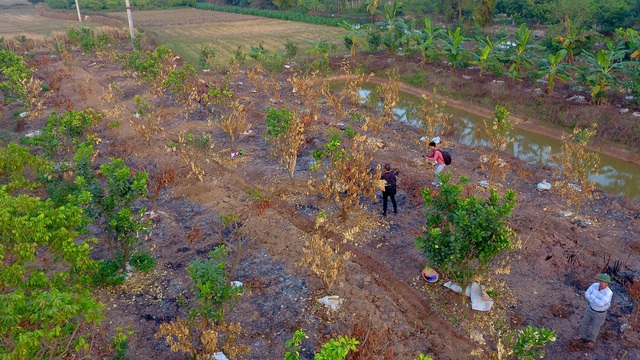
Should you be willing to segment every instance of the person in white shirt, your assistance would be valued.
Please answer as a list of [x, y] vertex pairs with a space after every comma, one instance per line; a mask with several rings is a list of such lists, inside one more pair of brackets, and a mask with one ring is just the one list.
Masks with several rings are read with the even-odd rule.
[[613, 293], [608, 286], [611, 281], [609, 274], [598, 274], [597, 280], [599, 281], [590, 286], [585, 293], [585, 297], [590, 304], [585, 310], [579, 330], [580, 337], [587, 347], [595, 347], [595, 341], [606, 318], [607, 311], [610, 307]]

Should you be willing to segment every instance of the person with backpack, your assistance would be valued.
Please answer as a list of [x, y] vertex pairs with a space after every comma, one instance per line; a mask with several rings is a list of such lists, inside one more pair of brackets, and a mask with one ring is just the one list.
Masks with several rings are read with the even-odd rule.
[[387, 208], [388, 198], [390, 197], [395, 213], [397, 214], [397, 206], [395, 196], [397, 188], [396, 181], [397, 181], [395, 173], [391, 172], [390, 164], [384, 164], [384, 172], [381, 176], [381, 179], [386, 181], [385, 188], [382, 193], [383, 201], [383, 210], [382, 215], [386, 217], [387, 212]]
[[428, 144], [432, 151], [431, 155], [424, 155], [429, 160], [436, 162], [435, 174], [435, 178], [432, 184], [438, 186], [442, 185], [438, 177], [438, 174], [443, 171], [444, 168], [451, 163], [451, 159], [449, 154], [437, 148], [436, 143], [432, 141]]

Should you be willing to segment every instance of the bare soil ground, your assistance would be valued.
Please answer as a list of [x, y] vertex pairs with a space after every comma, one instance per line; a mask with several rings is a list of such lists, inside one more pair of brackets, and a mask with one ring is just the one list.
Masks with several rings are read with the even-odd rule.
[[[640, 204], [602, 192], [599, 199], [586, 203], [583, 214], [594, 223], [585, 228], [573, 224], [559, 213], [566, 209], [565, 201], [554, 194], [536, 192], [535, 185], [542, 177], [550, 178], [551, 169], [527, 165], [514, 158], [508, 158], [513, 170], [502, 185], [518, 191], [518, 205], [510, 222], [523, 246], [501, 259], [484, 283], [497, 294], [495, 308], [489, 313], [472, 312], [459, 296], [440, 286], [446, 279], [428, 286], [419, 276], [426, 259], [414, 249], [414, 238], [423, 231], [424, 219], [420, 189], [430, 185], [433, 169], [420, 159], [415, 129], [401, 123], [392, 123], [380, 138], [384, 145], [375, 158], [378, 163], [391, 163], [399, 172], [398, 214], [383, 218], [378, 215], [382, 204], [364, 199], [367, 215], [358, 218], [367, 229], [359, 244], [343, 246], [356, 256], [347, 262], [344, 283], [328, 291], [309, 269], [298, 266], [304, 242], [312, 229], [312, 218], [323, 206], [306, 186], [311, 150], [327, 135], [328, 125], [336, 120], [325, 113], [303, 149], [293, 185], [270, 152], [263, 137], [265, 107], [281, 106], [256, 90], [243, 72], [230, 81], [234, 94], [247, 107], [254, 132], [237, 140], [245, 155], [233, 160], [229, 158], [228, 138], [220, 131], [213, 132], [216, 149], [204, 183], [184, 175], [176, 186], [161, 194], [160, 209], [164, 214], [156, 218], [150, 239], [143, 244], [158, 261], [157, 269], [148, 274], [138, 274], [121, 286], [95, 292], [106, 307], [105, 331], [110, 334], [116, 326], [131, 325], [136, 334], [130, 338], [130, 357], [138, 359], [185, 359], [185, 354], [171, 353], [163, 340], [152, 338], [160, 323], [185, 314], [177, 299], [191, 294], [186, 269], [193, 258], [205, 256], [219, 242], [210, 225], [221, 215], [231, 213], [241, 214], [248, 229], [253, 229], [251, 250], [244, 254], [234, 279], [252, 285], [230, 316], [244, 327], [241, 342], [252, 348], [246, 359], [277, 359], [283, 356], [285, 342], [297, 328], [304, 328], [310, 336], [304, 343], [303, 358], [311, 358], [314, 350], [330, 336], [351, 333], [355, 323], [366, 323], [388, 335], [377, 352], [389, 359], [413, 359], [420, 351], [437, 359], [491, 358], [496, 345], [487, 324], [499, 316], [515, 329], [530, 325], [550, 327], [558, 333], [558, 340], [548, 347], [549, 358], [579, 359], [640, 358], [637, 325], [623, 331], [623, 324], [630, 324], [633, 305], [622, 285], [639, 276], [640, 256]], [[49, 58], [47, 69], [39, 67], [40, 74], [65, 73], [60, 90], [74, 109], [92, 108], [103, 111], [109, 106], [100, 99], [110, 83], [117, 83], [124, 91], [123, 103], [133, 110], [133, 95], [144, 93], [147, 87], [124, 76], [116, 63], [78, 53], [71, 72], [55, 54], [40, 54]], [[202, 108], [194, 112], [187, 123], [178, 106], [168, 105], [164, 136], [154, 139], [150, 148], [130, 127], [127, 117], [117, 129], [101, 124], [98, 164], [110, 156], [123, 156], [131, 167], [139, 168], [152, 163], [171, 163], [188, 173], [173, 153], [167, 152], [166, 145], [181, 130], [197, 131], [206, 127], [206, 116]], [[581, 296], [598, 272], [606, 270], [613, 274], [614, 301], [597, 348], [588, 351], [572, 340], [586, 303]], [[449, 168], [455, 178], [468, 176], [472, 185], [484, 177], [476, 165], [480, 149], [459, 145], [451, 138], [443, 145], [451, 151], [455, 162]], [[252, 187], [271, 197], [270, 207], [260, 215], [245, 192]], [[338, 312], [330, 312], [316, 303], [317, 298], [330, 294], [346, 299]], [[292, 69], [279, 76], [281, 104], [291, 103], [293, 95], [286, 79]], [[40, 128], [43, 120], [28, 123], [14, 138]], [[204, 235], [197, 241], [187, 242], [186, 233], [201, 229]], [[205, 80], [219, 81], [217, 74], [207, 74]], [[103, 259], [108, 255], [99, 247], [96, 256]], [[13, 120], [5, 118], [3, 128], [11, 127]], [[484, 190], [471, 186], [472, 193], [484, 194]]]

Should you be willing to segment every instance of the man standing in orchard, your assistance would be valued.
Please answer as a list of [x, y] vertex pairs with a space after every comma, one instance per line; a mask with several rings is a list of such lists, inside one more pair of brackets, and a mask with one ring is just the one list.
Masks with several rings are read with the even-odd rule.
[[597, 280], [599, 281], [590, 286], [585, 293], [585, 297], [590, 304], [585, 310], [579, 330], [579, 335], [583, 342], [585, 342], [585, 346], [591, 348], [595, 346], [595, 341], [606, 318], [607, 311], [611, 305], [613, 293], [609, 287], [611, 280], [609, 274], [598, 274]]

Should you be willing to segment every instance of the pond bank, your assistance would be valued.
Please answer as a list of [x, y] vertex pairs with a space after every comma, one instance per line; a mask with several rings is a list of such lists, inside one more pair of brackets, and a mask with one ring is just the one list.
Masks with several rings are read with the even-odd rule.
[[[402, 84], [400, 90], [419, 97], [423, 94], [444, 102], [449, 106], [457, 108], [483, 117], [492, 118], [494, 114], [493, 109], [488, 109], [472, 104], [438, 95], [424, 89], [405, 84]], [[510, 117], [516, 127], [524, 130], [543, 135], [560, 140], [565, 130], [544, 123], [536, 119], [519, 117], [511, 114]], [[621, 145], [605, 142], [594, 144], [602, 153], [615, 158], [640, 165], [640, 154], [629, 149], [621, 147]], [[386, 82], [385, 78], [374, 76], [369, 79], [370, 82], [380, 84]], [[345, 79], [347, 76], [337, 76], [331, 80], [338, 80]]]

